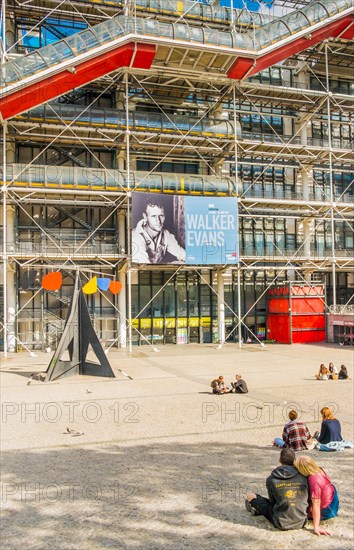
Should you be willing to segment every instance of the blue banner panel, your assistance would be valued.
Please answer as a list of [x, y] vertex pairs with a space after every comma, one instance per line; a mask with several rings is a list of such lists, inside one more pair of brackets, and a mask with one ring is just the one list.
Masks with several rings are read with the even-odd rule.
[[238, 244], [238, 207], [237, 198], [227, 197], [195, 197], [185, 196], [185, 232], [186, 264], [191, 265], [213, 265], [236, 264], [239, 262]]

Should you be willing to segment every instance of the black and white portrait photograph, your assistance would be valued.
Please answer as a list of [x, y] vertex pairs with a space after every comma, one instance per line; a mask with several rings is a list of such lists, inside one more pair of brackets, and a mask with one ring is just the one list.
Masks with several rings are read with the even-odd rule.
[[185, 230], [184, 207], [184, 197], [182, 197], [150, 193], [145, 193], [133, 192], [132, 197], [132, 259], [134, 263], [156, 264], [185, 263], [186, 254], [185, 249]]

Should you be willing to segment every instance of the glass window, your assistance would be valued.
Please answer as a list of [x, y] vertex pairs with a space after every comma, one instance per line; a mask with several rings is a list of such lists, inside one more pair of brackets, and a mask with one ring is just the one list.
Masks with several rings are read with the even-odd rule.
[[166, 285], [164, 289], [165, 316], [168, 317], [175, 317], [176, 313], [175, 306], [175, 287], [173, 282], [171, 282]]

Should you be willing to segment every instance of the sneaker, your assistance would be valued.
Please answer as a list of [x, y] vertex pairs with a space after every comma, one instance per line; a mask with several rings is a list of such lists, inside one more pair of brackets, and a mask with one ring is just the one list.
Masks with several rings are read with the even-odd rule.
[[246, 510], [252, 514], [254, 516], [259, 515], [257, 511], [254, 507], [252, 507], [251, 503], [246, 498], [245, 500], [245, 504]]

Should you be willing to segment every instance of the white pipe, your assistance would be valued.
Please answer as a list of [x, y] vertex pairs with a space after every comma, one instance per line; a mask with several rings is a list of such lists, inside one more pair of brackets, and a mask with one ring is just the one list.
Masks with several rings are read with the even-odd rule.
[[237, 274], [237, 286], [238, 306], [238, 345], [241, 350], [242, 347], [242, 334], [241, 313], [241, 271], [240, 267], [238, 267]]
[[[122, 288], [118, 296], [119, 322], [119, 330], [118, 341], [121, 348], [125, 348], [127, 344], [127, 326], [126, 321], [127, 317], [126, 304], [126, 299], [127, 295], [126, 288], [127, 283], [126, 276], [126, 271], [125, 266], [118, 272], [118, 280], [122, 283]], [[119, 253], [125, 254], [125, 212], [118, 212], [118, 231]]]
[[219, 269], [217, 272], [217, 285], [218, 319], [218, 334], [219, 344], [223, 345], [225, 342], [225, 312], [224, 289], [224, 283], [223, 270]]
[[127, 220], [126, 224], [127, 228], [128, 262], [127, 276], [128, 292], [128, 329], [129, 351], [132, 354], [132, 291], [131, 287], [132, 283], [131, 276], [131, 256], [132, 252], [131, 247], [131, 202], [130, 183], [131, 175], [130, 152], [130, 138], [129, 115], [129, 74], [126, 70], [125, 79], [125, 103], [126, 125], [126, 147], [127, 191]]
[[[3, 184], [2, 188], [3, 200], [3, 207], [2, 211], [3, 219], [3, 285], [3, 317], [4, 335], [3, 339], [4, 351], [4, 356], [6, 359], [8, 350], [7, 323], [7, 251], [7, 199], [6, 176], [6, 165], [7, 161], [6, 156], [6, 142], [7, 124], [5, 121], [3, 124], [3, 153], [2, 157], [3, 163]], [[3, 17], [5, 15], [3, 11]]]
[[335, 239], [335, 234], [334, 211], [335, 206], [334, 199], [334, 181], [333, 176], [332, 153], [331, 117], [330, 95], [331, 95], [329, 84], [328, 55], [328, 44], [325, 42], [325, 54], [326, 76], [327, 105], [328, 133], [329, 166], [330, 197], [331, 205], [331, 221], [332, 247], [332, 273], [333, 303], [334, 307], [337, 303], [336, 292], [336, 262]]

